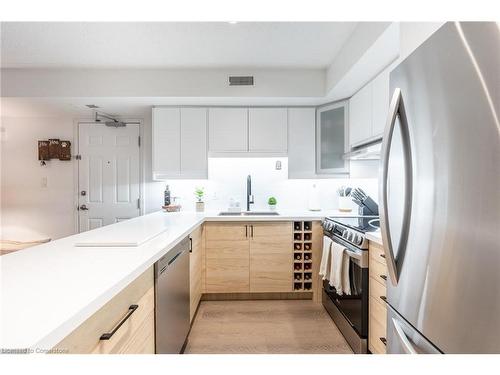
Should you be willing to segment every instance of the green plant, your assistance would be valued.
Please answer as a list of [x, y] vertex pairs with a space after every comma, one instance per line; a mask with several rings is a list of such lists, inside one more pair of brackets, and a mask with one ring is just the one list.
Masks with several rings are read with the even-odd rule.
[[276, 205], [277, 203], [277, 201], [275, 197], [270, 197], [268, 200], [268, 205]]
[[198, 200], [198, 202], [202, 202], [202, 201], [204, 194], [204, 189], [202, 187], [198, 187], [195, 189], [195, 193], [194, 193]]

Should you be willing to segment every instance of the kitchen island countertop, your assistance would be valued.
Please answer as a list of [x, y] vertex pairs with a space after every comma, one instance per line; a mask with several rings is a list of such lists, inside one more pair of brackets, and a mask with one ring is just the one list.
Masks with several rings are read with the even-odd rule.
[[[333, 210], [328, 211], [278, 210], [280, 216], [218, 216], [218, 212], [197, 213], [193, 212], [168, 213], [160, 211], [97, 229], [26, 249], [0, 257], [1, 282], [0, 319], [0, 349], [30, 349], [34, 352], [48, 350], [53, 347], [164, 255], [201, 224], [207, 221], [271, 221], [320, 220], [327, 216], [356, 216]], [[83, 240], [116, 236], [121, 233], [138, 231], [146, 225], [154, 225], [155, 233], [148, 233], [145, 241], [137, 246], [119, 247], [80, 246]]]

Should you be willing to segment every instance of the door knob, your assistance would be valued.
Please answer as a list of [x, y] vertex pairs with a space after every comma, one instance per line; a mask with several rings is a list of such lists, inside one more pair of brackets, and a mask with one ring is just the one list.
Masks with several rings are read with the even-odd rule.
[[78, 208], [81, 210], [88, 210], [87, 206], [84, 204], [83, 204]]

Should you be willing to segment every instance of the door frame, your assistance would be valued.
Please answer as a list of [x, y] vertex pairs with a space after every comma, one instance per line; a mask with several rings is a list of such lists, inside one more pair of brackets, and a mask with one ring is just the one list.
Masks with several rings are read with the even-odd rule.
[[[90, 118], [73, 119], [73, 137], [74, 141], [72, 158], [75, 162], [73, 166], [73, 191], [74, 213], [74, 233], [76, 234], [80, 233], [79, 213], [78, 209], [79, 203], [79, 160], [76, 159], [76, 155], [79, 155], [79, 124], [95, 124], [96, 120]], [[139, 188], [140, 210], [140, 215], [144, 215], [145, 211], [145, 201], [144, 197], [145, 193], [145, 156], [144, 152], [145, 147], [144, 136], [144, 120], [141, 118], [124, 118], [120, 121], [138, 123], [139, 127], [140, 144], [139, 151]]]

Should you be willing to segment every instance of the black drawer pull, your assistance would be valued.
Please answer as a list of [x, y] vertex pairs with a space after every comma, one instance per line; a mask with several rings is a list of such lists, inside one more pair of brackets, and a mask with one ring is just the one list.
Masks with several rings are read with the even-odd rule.
[[385, 259], [386, 258], [384, 254], [379, 254], [380, 256], [381, 257]]
[[379, 337], [380, 341], [386, 346], [387, 345], [387, 341], [385, 337]]
[[189, 253], [192, 253], [193, 251], [193, 241], [191, 237], [189, 238], [190, 244]]
[[134, 304], [135, 305], [130, 305], [130, 306], [127, 313], [124, 317], [118, 324], [111, 332], [102, 334], [100, 338], [100, 340], [109, 340], [118, 330], [130, 317], [136, 310], [139, 306]]
[[380, 296], [380, 300], [381, 298], [385, 303], [386, 301], [386, 297], [384, 296]]
[[385, 282], [387, 280], [387, 276], [385, 275], [379, 275], [379, 277], [383, 279]]

